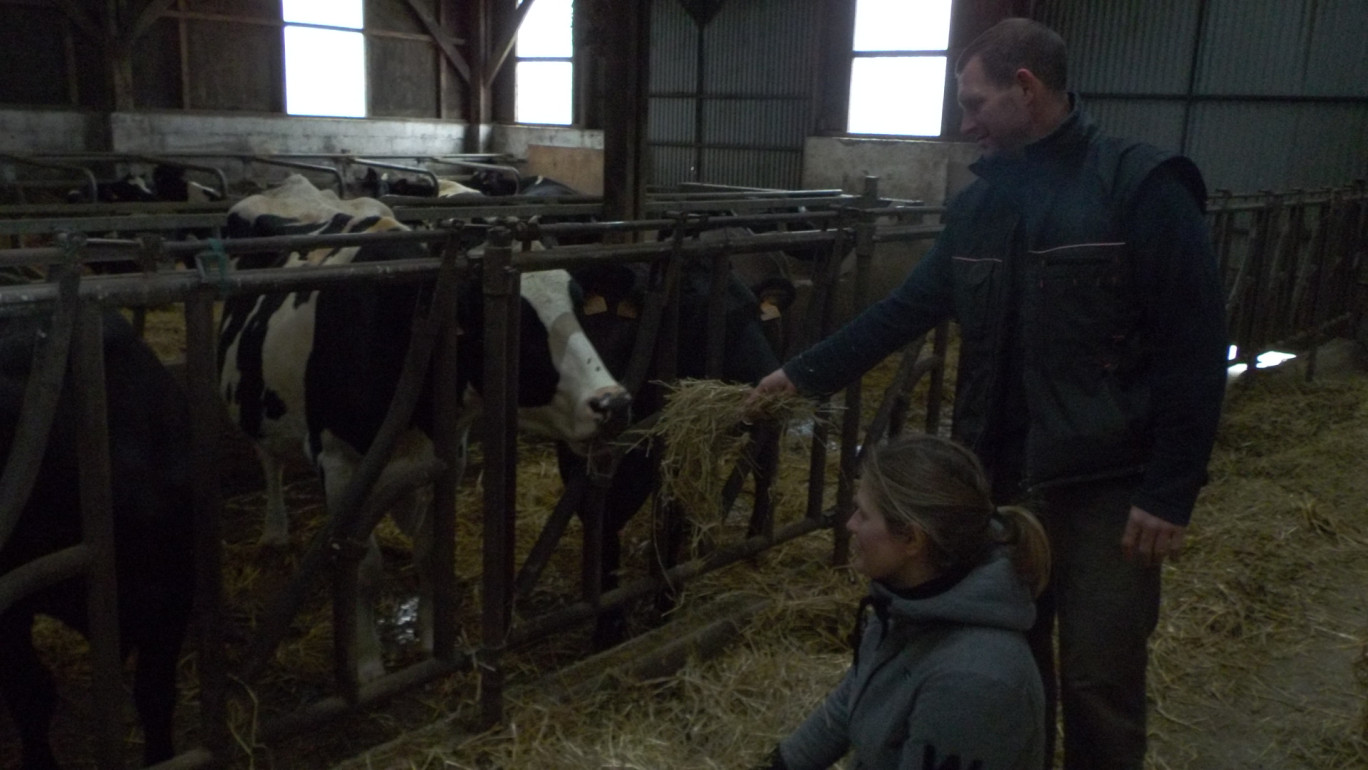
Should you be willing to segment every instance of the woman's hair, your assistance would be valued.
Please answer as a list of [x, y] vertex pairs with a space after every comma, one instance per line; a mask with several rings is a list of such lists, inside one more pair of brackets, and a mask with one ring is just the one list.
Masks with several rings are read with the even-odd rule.
[[1036, 594], [1043, 589], [1050, 572], [1050, 551], [1045, 531], [1028, 510], [1013, 506], [994, 507], [983, 467], [971, 451], [951, 440], [927, 434], [905, 434], [870, 447], [862, 465], [861, 490], [869, 504], [883, 516], [890, 532], [905, 535], [913, 526], [925, 532], [931, 542], [930, 562], [939, 574], [956, 568], [977, 566], [999, 544], [1011, 545], [1015, 569]]
[[1064, 91], [1067, 85], [1067, 64], [1066, 45], [1061, 36], [1045, 25], [1025, 18], [1009, 18], [997, 23], [974, 39], [963, 49], [956, 62], [956, 74], [960, 73], [975, 56], [979, 57], [986, 77], [994, 86], [1005, 87], [1012, 83], [1016, 71], [1023, 68], [1029, 70], [1048, 88], [1054, 91]]

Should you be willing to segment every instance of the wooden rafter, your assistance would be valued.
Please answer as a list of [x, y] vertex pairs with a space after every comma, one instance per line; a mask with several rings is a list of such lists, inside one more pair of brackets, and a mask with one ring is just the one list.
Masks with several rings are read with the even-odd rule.
[[469, 65], [456, 47], [454, 42], [427, 10], [416, 0], [405, 0], [408, 6], [426, 29], [428, 33], [441, 49], [454, 68], [468, 84], [471, 80], [471, 73]]
[[679, 0], [684, 9], [692, 16], [699, 27], [706, 27], [724, 4], [724, 0]]
[[141, 11], [130, 17], [132, 21], [128, 26], [125, 35], [125, 41], [129, 46], [148, 31], [158, 18], [160, 18], [176, 0], [147, 0]]
[[520, 28], [535, 0], [522, 0], [516, 10], [503, 40], [499, 41], [493, 49], [494, 56], [489, 67], [486, 71], [486, 84], [492, 84], [514, 46]]

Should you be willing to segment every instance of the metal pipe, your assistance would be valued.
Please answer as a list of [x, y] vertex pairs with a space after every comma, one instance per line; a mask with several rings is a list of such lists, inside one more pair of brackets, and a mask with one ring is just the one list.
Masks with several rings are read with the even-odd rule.
[[484, 375], [485, 435], [483, 445], [485, 463], [481, 642], [482, 686], [481, 711], [484, 724], [502, 722], [504, 675], [501, 660], [511, 619], [512, 590], [514, 585], [514, 529], [511, 518], [516, 508], [517, 353], [519, 334], [519, 274], [512, 266], [512, 233], [505, 228], [493, 230], [484, 259], [483, 285], [485, 305], [484, 348], [487, 352]]
[[77, 172], [85, 177], [90, 200], [98, 201], [98, 185], [94, 174], [87, 168], [70, 164], [38, 160], [30, 156], [7, 153], [0, 153], [0, 157], [18, 163], [36, 167]]
[[332, 167], [289, 160], [285, 160], [278, 157], [258, 155], [240, 156], [244, 161], [256, 162], [279, 166], [304, 170], [309, 170], [332, 175], [337, 179], [337, 191], [339, 196], [346, 196], [346, 185], [342, 171], [334, 166]]
[[90, 547], [91, 559], [85, 582], [87, 630], [93, 666], [91, 696], [95, 718], [94, 741], [97, 764], [102, 768], [122, 768], [121, 723], [122, 669], [116, 571], [110, 438], [105, 380], [104, 337], [100, 307], [92, 303], [80, 303], [71, 359], [72, 387], [76, 395], [78, 436], [77, 455], [82, 540]]
[[425, 168], [363, 158], [351, 158], [349, 162], [361, 165], [400, 171], [427, 177], [431, 182], [435, 192], [439, 186], [439, 180], [435, 173]]

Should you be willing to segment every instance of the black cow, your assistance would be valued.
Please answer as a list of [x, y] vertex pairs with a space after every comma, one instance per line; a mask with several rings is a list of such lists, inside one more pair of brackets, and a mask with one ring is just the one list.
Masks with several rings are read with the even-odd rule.
[[[602, 298], [586, 301], [581, 324], [616, 378], [626, 376], [640, 321], [648, 270], [639, 264], [626, 268], [600, 268], [598, 274], [581, 277], [585, 290]], [[781, 365], [762, 327], [764, 312], [757, 297], [733, 275], [726, 284], [724, 347], [720, 379], [728, 382], [754, 384]], [[651, 445], [637, 445], [623, 454], [608, 488], [604, 507], [601, 587], [606, 591], [617, 587], [621, 555], [620, 532], [660, 484]], [[706, 377], [706, 335], [711, 277], [707, 269], [691, 265], [681, 269], [679, 296], [679, 340], [675, 374], [681, 379]], [[642, 420], [663, 408], [665, 391], [658, 379], [658, 362], [654, 359], [639, 390], [633, 394], [633, 419]], [[625, 629], [624, 614], [618, 610], [600, 614], [592, 642], [600, 650], [621, 641]], [[563, 479], [586, 471], [584, 459], [561, 445], [558, 457]], [[621, 270], [630, 270], [630, 277], [624, 281]]]
[[[146, 763], [151, 764], [173, 756], [173, 716], [177, 660], [190, 615], [195, 578], [188, 405], [180, 386], [121, 316], [111, 311], [104, 316], [105, 387], [107, 395], [119, 634], [124, 655], [137, 654], [134, 697], [144, 731]], [[87, 626], [87, 581], [71, 578], [48, 587], [0, 611], [0, 691], [21, 734], [23, 770], [45, 770], [56, 766], [47, 734], [57, 701], [52, 677], [35, 652], [30, 634], [36, 613], [53, 616], [85, 634]], [[10, 539], [0, 547], [0, 576], [39, 557], [76, 544], [82, 539], [78, 482], [78, 422], [73, 384], [68, 376], [34, 488]], [[47, 331], [46, 320], [26, 318], [0, 322], [0, 443], [7, 455], [12, 447], [36, 339]]]
[[[415, 308], [430, 287], [372, 281], [351, 283], [319, 291], [229, 299], [225, 304], [220, 335], [221, 390], [234, 420], [258, 443], [268, 479], [268, 523], [262, 539], [284, 540], [285, 515], [274, 458], [304, 449], [323, 477], [329, 509], [335, 507], [362, 454], [370, 447], [391, 402], [409, 343]], [[520, 429], [545, 437], [583, 442], [625, 409], [630, 398], [609, 372], [575, 318], [573, 278], [562, 269], [525, 273], [522, 284], [518, 406]], [[394, 231], [404, 229], [377, 200], [339, 201], [334, 194], [319, 191], [301, 176], [292, 176], [282, 187], [241, 201], [230, 212], [229, 235]], [[483, 298], [479, 285], [462, 286], [457, 306], [460, 330], [457, 394], [481, 387]], [[421, 244], [391, 242], [289, 255], [283, 262], [268, 254], [265, 259], [287, 268], [319, 262], [330, 264], [374, 262], [426, 256]], [[371, 600], [359, 601], [357, 627], [361, 677], [368, 680], [384, 673]], [[404, 459], [422, 460], [431, 455], [432, 387], [424, 389], [408, 439], [401, 443], [411, 452], [392, 461], [391, 471]], [[363, 597], [373, 593], [379, 554], [373, 541], [362, 574]], [[432, 641], [426, 594], [420, 597], [420, 625], [425, 645]], [[467, 427], [477, 412], [477, 397], [464, 403], [463, 418]], [[416, 558], [425, 558], [425, 544], [415, 541]]]

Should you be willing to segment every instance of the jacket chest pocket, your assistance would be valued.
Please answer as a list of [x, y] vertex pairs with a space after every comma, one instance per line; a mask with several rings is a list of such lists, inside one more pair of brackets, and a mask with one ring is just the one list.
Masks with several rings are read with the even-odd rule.
[[1117, 242], [1070, 245], [1028, 253], [1028, 266], [1025, 290], [1027, 319], [1037, 332], [1059, 341], [1104, 338], [1127, 334], [1133, 327], [1135, 309], [1132, 294], [1132, 268], [1126, 244]]
[[995, 258], [981, 258], [966, 256], [955, 256], [951, 261], [953, 276], [955, 315], [961, 329], [961, 335], [969, 344], [986, 342], [991, 332], [991, 310], [997, 304], [995, 300], [1003, 266], [1002, 260]]

